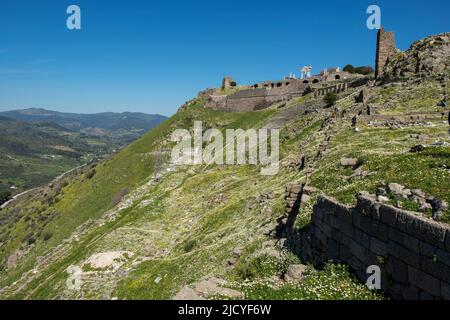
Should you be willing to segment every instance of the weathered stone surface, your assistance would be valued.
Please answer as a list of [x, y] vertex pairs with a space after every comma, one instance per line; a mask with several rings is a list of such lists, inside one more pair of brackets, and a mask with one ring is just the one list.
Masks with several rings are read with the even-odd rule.
[[238, 291], [228, 288], [222, 286], [226, 286], [226, 281], [218, 278], [212, 277], [212, 278], [198, 282], [195, 286], [195, 291], [201, 296], [206, 298], [217, 295], [221, 295], [229, 297], [236, 298], [242, 297], [242, 293]]
[[[379, 264], [379, 257], [383, 257], [385, 260], [383, 280], [394, 281], [383, 288], [393, 297], [410, 299], [414, 297], [425, 298], [438, 298], [443, 296], [442, 284], [443, 288], [450, 276], [450, 254], [447, 248], [449, 227], [426, 218], [420, 214], [399, 209], [379, 202], [366, 193], [358, 194], [358, 205], [354, 208], [348, 208], [329, 198], [319, 197], [319, 203], [315, 206], [309, 235], [310, 257], [314, 263], [322, 264], [331, 259], [338, 260], [349, 264], [359, 279], [366, 277], [365, 269], [368, 265]], [[415, 195], [408, 191], [414, 197], [420, 197], [420, 191], [414, 190]], [[414, 277], [414, 282], [410, 281], [409, 277]], [[315, 218], [316, 213], [319, 218]]]
[[404, 247], [392, 241], [388, 241], [388, 246], [389, 254], [405, 262], [409, 265], [413, 266], [416, 268], [420, 268], [420, 256], [417, 254], [408, 250]]
[[298, 281], [302, 279], [307, 270], [307, 266], [302, 264], [296, 264], [294, 265], [290, 265], [287, 270], [284, 276], [284, 280], [287, 281]]
[[340, 162], [341, 166], [348, 167], [355, 167], [357, 165], [358, 161], [358, 159], [352, 158], [343, 158], [339, 160], [341, 161]]
[[370, 247], [371, 251], [378, 255], [383, 256], [387, 256], [388, 252], [388, 246], [386, 242], [381, 241], [374, 237], [371, 238]]
[[412, 194], [410, 190], [405, 188], [404, 186], [397, 183], [389, 183], [388, 186], [388, 192], [395, 196], [400, 197], [407, 198]]
[[426, 273], [408, 265], [408, 276], [409, 282], [413, 285], [418, 287], [430, 294], [436, 296], [440, 296], [441, 292], [441, 288], [439, 280]]
[[403, 290], [403, 299], [408, 300], [419, 300], [420, 298], [420, 291], [417, 287], [411, 286], [407, 287]]
[[398, 210], [395, 208], [391, 206], [386, 205], [382, 205], [379, 210], [382, 222], [392, 227], [396, 227]]
[[450, 67], [450, 62], [448, 58], [450, 54], [450, 32], [429, 37], [416, 42], [405, 52], [399, 53], [396, 59], [387, 63], [384, 69], [384, 77], [385, 81], [392, 81], [398, 78], [410, 78], [417, 75], [426, 76], [433, 76], [444, 73], [449, 71]]

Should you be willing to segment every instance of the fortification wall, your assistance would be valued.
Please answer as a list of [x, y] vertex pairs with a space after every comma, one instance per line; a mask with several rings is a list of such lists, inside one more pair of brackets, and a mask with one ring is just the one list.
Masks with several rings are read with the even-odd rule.
[[300, 236], [293, 244], [303, 257], [317, 265], [323, 264], [330, 259], [348, 264], [360, 280], [365, 282], [369, 276], [366, 272], [368, 265], [378, 265], [381, 269], [381, 287], [384, 292], [396, 299], [450, 299], [450, 226], [433, 221], [416, 213], [403, 210], [378, 202], [369, 196], [360, 194], [355, 208], [350, 208], [324, 196], [320, 196], [313, 210], [312, 220], [308, 232]]
[[344, 91], [347, 90], [348, 86], [348, 83], [346, 82], [342, 82], [344, 83], [338, 83], [334, 85], [325, 87], [318, 88], [314, 89], [314, 97], [318, 97], [323, 96], [330, 92], [339, 93]]

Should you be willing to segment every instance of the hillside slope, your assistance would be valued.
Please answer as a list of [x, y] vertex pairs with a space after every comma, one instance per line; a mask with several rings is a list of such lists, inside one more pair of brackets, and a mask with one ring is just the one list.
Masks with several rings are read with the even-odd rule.
[[[379, 85], [372, 84], [340, 93], [334, 107], [319, 109], [315, 112], [304, 112], [306, 103], [323, 103], [310, 95], [259, 111], [238, 113], [218, 111], [204, 108], [202, 99], [198, 99], [189, 106], [111, 158], [62, 182], [59, 186], [47, 187], [30, 195], [0, 213], [0, 258], [2, 271], [0, 275], [0, 297], [12, 299], [163, 299], [194, 297], [205, 287], [216, 286], [218, 282], [225, 287], [224, 295], [254, 299], [380, 299], [380, 295], [357, 282], [345, 266], [330, 264], [319, 270], [309, 266], [301, 282], [282, 281], [290, 264], [299, 264], [298, 257], [284, 249], [275, 232], [284, 215], [285, 207], [284, 191], [287, 184], [307, 182], [315, 190], [303, 204], [294, 227], [300, 230], [308, 227], [312, 208], [318, 194], [323, 193], [349, 205], [355, 201], [355, 194], [363, 189], [375, 194], [380, 184], [394, 182], [450, 202], [450, 141], [447, 110], [439, 105], [449, 84], [447, 71], [446, 76], [432, 75], [417, 80]], [[226, 129], [280, 127], [281, 165], [279, 172], [273, 176], [262, 176], [258, 165], [212, 165], [174, 166], [169, 160], [173, 144], [169, 137], [176, 128], [191, 130], [195, 120], [203, 120], [203, 128]], [[417, 210], [417, 203], [402, 199], [395, 205]], [[342, 165], [344, 159], [356, 159], [357, 166]], [[450, 218], [447, 210], [440, 219], [449, 222]], [[79, 280], [80, 288], [72, 288], [74, 278]], [[426, 207], [422, 214], [431, 217], [432, 211]], [[353, 116], [357, 116], [356, 126], [352, 126]], [[357, 102], [362, 94], [366, 102]], [[289, 114], [291, 118], [279, 115]]]

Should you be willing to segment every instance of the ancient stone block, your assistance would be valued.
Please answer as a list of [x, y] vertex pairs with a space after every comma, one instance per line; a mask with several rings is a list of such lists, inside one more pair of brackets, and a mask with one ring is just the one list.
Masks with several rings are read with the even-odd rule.
[[382, 205], [379, 210], [381, 217], [381, 221], [386, 224], [392, 227], [396, 227], [397, 217], [398, 210], [395, 208], [391, 206], [386, 205]]
[[427, 301], [430, 300], [428, 301], [434, 300], [434, 296], [426, 292], [422, 291], [421, 293], [420, 291], [420, 295], [419, 300], [423, 301]]
[[293, 193], [291, 194], [296, 194], [296, 195], [300, 193], [302, 189], [302, 186], [299, 184], [291, 184], [286, 187], [286, 192]]
[[351, 256], [351, 252], [349, 247], [346, 246], [341, 244], [339, 247], [339, 257], [342, 262], [347, 263], [348, 263], [349, 260]]
[[407, 285], [408, 283], [408, 267], [406, 263], [396, 258], [392, 257], [389, 258], [389, 263], [392, 264], [392, 276], [395, 281], [402, 284]]
[[358, 258], [359, 260], [363, 260], [365, 256], [365, 254], [366, 248], [365, 248], [361, 245], [355, 242], [351, 245], [350, 249], [352, 254]]
[[416, 268], [420, 268], [420, 257], [419, 255], [392, 241], [388, 241], [388, 246], [389, 254], [399, 259]]
[[425, 218], [413, 215], [414, 214], [404, 211], [399, 211], [398, 216], [397, 224], [398, 228], [405, 232], [419, 239], [423, 240], [440, 247], [445, 249], [445, 242], [444, 244], [447, 228], [447, 227], [443, 225]]
[[353, 237], [353, 228], [354, 230], [352, 223], [347, 221], [338, 219], [337, 221], [339, 230], [346, 235], [350, 237]]
[[411, 266], [408, 266], [408, 277], [410, 284], [411, 284], [425, 291], [425, 292], [434, 296], [440, 296], [441, 290], [440, 281], [436, 278], [430, 275]]
[[366, 248], [370, 248], [370, 236], [362, 230], [358, 228], [355, 228], [354, 231], [354, 241], [363, 246]]
[[379, 222], [371, 220], [370, 227], [369, 227], [368, 231], [372, 236], [376, 237], [382, 241], [387, 241], [388, 239], [388, 227], [385, 225]]
[[441, 297], [446, 300], [450, 300], [450, 284], [448, 283], [441, 282]]
[[330, 214], [333, 214], [334, 216], [336, 209], [336, 204], [338, 203], [333, 200], [324, 196], [319, 196], [317, 201], [317, 205], [321, 208], [325, 210]]
[[422, 256], [421, 259], [421, 270], [422, 270], [430, 274], [443, 281], [447, 281], [449, 279], [450, 275], [450, 268], [437, 260], [432, 258]]
[[336, 206], [336, 214], [338, 218], [339, 219], [351, 225], [352, 223], [352, 216], [348, 207], [340, 204]]
[[450, 266], [450, 253], [447, 251], [441, 249], [437, 249], [436, 254], [436, 256], [437, 260], [448, 266]]
[[435, 254], [437, 249], [436, 246], [434, 246], [422, 241], [419, 241], [419, 253], [424, 256], [429, 257], [433, 257]]
[[446, 250], [450, 251], [450, 230], [447, 230], [446, 236], [445, 245]]
[[381, 241], [374, 237], [372, 237], [370, 243], [370, 250], [374, 253], [381, 256], [387, 256], [388, 250], [388, 246], [386, 242]]
[[420, 290], [416, 287], [412, 286], [409, 286], [403, 290], [403, 299], [408, 300], [419, 300], [420, 296]]

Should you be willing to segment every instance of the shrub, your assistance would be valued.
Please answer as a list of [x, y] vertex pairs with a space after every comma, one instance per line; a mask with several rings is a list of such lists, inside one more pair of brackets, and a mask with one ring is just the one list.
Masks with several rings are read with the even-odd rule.
[[351, 73], [355, 73], [354, 72], [355, 69], [353, 65], [349, 64], [347, 64], [343, 69], [343, 71]]
[[353, 74], [354, 73], [365, 75], [367, 75], [373, 73], [374, 73], [374, 69], [370, 66], [364, 66], [354, 67], [353, 65], [349, 64], [347, 64], [343, 69], [343, 71], [348, 72]]
[[6, 190], [1, 190], [0, 193], [0, 204], [2, 204], [9, 200], [11, 195], [10, 191]]
[[45, 232], [43, 236], [43, 240], [46, 241], [47, 241], [54, 235], [50, 232]]
[[196, 240], [190, 240], [188, 241], [184, 244], [183, 249], [186, 252], [190, 252], [194, 248], [196, 244]]
[[95, 168], [93, 168], [87, 172], [86, 175], [85, 175], [87, 179], [91, 179], [96, 173], [96, 172]]
[[338, 97], [336, 93], [332, 92], [330, 92], [326, 94], [324, 98], [324, 102], [326, 103], [326, 107], [331, 107], [336, 102]]
[[360, 66], [362, 67], [357, 67], [354, 69], [354, 73], [362, 74], [363, 75], [367, 75], [373, 73], [374, 73], [374, 69], [372, 67], [368, 66]]

